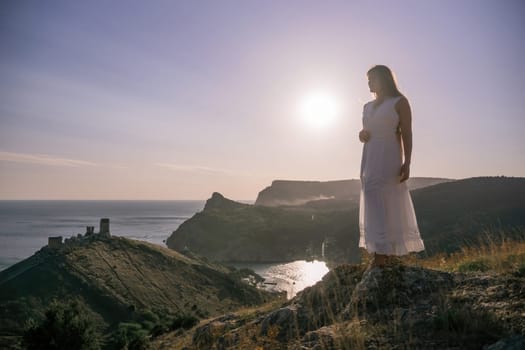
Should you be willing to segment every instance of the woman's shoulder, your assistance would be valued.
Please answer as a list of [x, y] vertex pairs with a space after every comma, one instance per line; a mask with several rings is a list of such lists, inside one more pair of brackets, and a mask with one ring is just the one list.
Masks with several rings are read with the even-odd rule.
[[409, 104], [409, 102], [406, 96], [402, 95], [400, 95], [395, 97], [394, 98], [395, 104], [396, 106], [405, 105]]
[[376, 100], [371, 100], [367, 102], [363, 105], [363, 109], [366, 109], [368, 106], [373, 105], [373, 104], [375, 101]]
[[411, 113], [410, 111], [411, 109], [410, 104], [407, 98], [403, 95], [401, 95], [396, 101], [395, 106], [395, 110], [396, 110], [398, 114], [402, 114]]

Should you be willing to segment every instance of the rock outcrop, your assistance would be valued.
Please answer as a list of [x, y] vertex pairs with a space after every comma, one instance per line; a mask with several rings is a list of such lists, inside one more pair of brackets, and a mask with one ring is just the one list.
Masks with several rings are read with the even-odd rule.
[[211, 198], [207, 200], [205, 206], [203, 210], [208, 212], [213, 210], [224, 211], [232, 211], [248, 207], [250, 205], [237, 202], [226, 198], [221, 194], [217, 192], [214, 192]]
[[[377, 349], [482, 349], [519, 349], [524, 340], [525, 328], [523, 315], [525, 311], [525, 277], [516, 274], [490, 275], [449, 273], [398, 264], [381, 269], [377, 268], [366, 270], [361, 266], [341, 265], [329, 272], [319, 283], [299, 293], [294, 299], [279, 305], [267, 312], [256, 312], [251, 316], [231, 314], [205, 322], [194, 329], [192, 340], [184, 344], [187, 349], [245, 349], [252, 348], [306, 350], [359, 348]], [[170, 344], [170, 336], [163, 338], [163, 344]]]
[[360, 184], [360, 180], [351, 180], [329, 181], [324, 182], [318, 181], [301, 181], [279, 180], [274, 180], [271, 185], [259, 192], [256, 200], [255, 205], [274, 206], [289, 205], [301, 205], [311, 201], [327, 199], [335, 199], [354, 200], [359, 196]]

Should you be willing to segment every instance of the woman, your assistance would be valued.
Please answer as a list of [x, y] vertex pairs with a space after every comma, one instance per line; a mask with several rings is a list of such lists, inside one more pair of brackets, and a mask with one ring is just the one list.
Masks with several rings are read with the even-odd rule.
[[388, 66], [378, 65], [371, 68], [367, 73], [369, 89], [375, 95], [375, 99], [365, 104], [363, 111], [363, 128], [359, 134], [360, 141], [364, 143], [360, 173], [362, 187], [360, 202], [360, 241], [359, 246], [374, 254], [373, 266], [385, 266], [388, 256], [397, 256], [424, 250], [424, 245], [421, 239], [411, 199], [406, 182], [410, 175], [410, 168], [412, 147], [411, 110], [407, 98], [399, 91], [392, 73]]

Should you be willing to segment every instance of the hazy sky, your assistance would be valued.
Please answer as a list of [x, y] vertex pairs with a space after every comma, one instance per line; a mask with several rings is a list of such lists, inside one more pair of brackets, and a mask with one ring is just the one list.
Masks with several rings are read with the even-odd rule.
[[[374, 64], [388, 64], [396, 73], [400, 87], [412, 104], [414, 141], [412, 176], [460, 178], [487, 175], [525, 176], [525, 39], [525, 2], [520, 0], [426, 1], [280, 1], [274, 0], [202, 1], [46, 1], [4, 0], [0, 4], [0, 199], [207, 199], [215, 190], [233, 199], [252, 199], [274, 179], [327, 180], [358, 178], [362, 145], [357, 139], [363, 103], [370, 100], [365, 73]], [[334, 118], [322, 123], [328, 111], [318, 110], [320, 123], [309, 123], [299, 110], [311, 94], [323, 94], [336, 103]]]

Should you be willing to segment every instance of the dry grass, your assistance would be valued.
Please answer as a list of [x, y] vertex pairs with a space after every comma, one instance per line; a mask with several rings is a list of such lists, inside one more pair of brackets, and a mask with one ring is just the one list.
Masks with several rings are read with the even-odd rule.
[[[258, 344], [262, 341], [277, 347], [278, 343], [271, 337], [259, 337], [260, 327], [248, 324], [261, 315], [268, 313], [280, 307], [286, 300], [285, 296], [271, 301], [262, 305], [254, 307], [243, 307], [231, 313], [237, 321], [242, 327], [239, 333], [240, 341], [234, 348], [237, 349], [257, 349]], [[185, 348], [192, 349], [197, 349], [193, 343], [193, 337], [195, 330], [205, 325], [212, 323], [216, 317], [201, 320], [198, 325], [187, 331], [181, 330], [169, 333], [159, 337], [155, 340], [153, 345], [155, 349], [181, 349]], [[218, 328], [213, 331], [215, 338], [222, 336], [228, 339], [227, 329]], [[263, 348], [268, 349], [269, 347]]]
[[256, 315], [263, 314], [269, 312], [278, 308], [287, 301], [286, 296], [282, 294], [282, 297], [276, 299], [262, 305], [253, 307], [243, 307], [235, 311], [234, 314], [240, 318], [246, 320], [252, 320]]
[[490, 238], [495, 236], [487, 233], [483, 234], [479, 244], [464, 247], [461, 251], [450, 254], [443, 253], [432, 256], [433, 257], [420, 258], [414, 255], [405, 256], [401, 259], [404, 264], [411, 266], [420, 266], [426, 268], [452, 272], [482, 272], [505, 273], [521, 272], [525, 274], [525, 230], [520, 230], [519, 235], [513, 235], [513, 237], [522, 236], [524, 239], [506, 239], [504, 233], [499, 234], [501, 238], [497, 240]]
[[[485, 341], [489, 343], [505, 332], [501, 330], [495, 331], [498, 322], [490, 312], [482, 309], [473, 309], [471, 305], [455, 302], [447, 293], [434, 296], [442, 302], [434, 302], [435, 308], [431, 317], [425, 323], [393, 314], [393, 318], [384, 322], [370, 322], [355, 315], [347, 321], [342, 321], [335, 316], [332, 324], [321, 328], [313, 332], [312, 339], [317, 339], [318, 349], [352, 349], [363, 350], [371, 346], [380, 349], [396, 344], [401, 348], [417, 348], [436, 337], [435, 346], [448, 346], [455, 347], [473, 343], [473, 347], [478, 346], [480, 334], [495, 334], [493, 338], [488, 337]], [[501, 239], [496, 241], [486, 238], [493, 235], [485, 235], [483, 243], [466, 247], [460, 251], [450, 254], [444, 254], [423, 258], [412, 255], [396, 260], [408, 266], [418, 266], [430, 269], [451, 272], [503, 274], [512, 274], [525, 278], [525, 229], [521, 233], [524, 239], [518, 240], [505, 239], [503, 233]], [[265, 335], [261, 335], [261, 325], [254, 321], [261, 316], [279, 308], [287, 300], [281, 299], [255, 308], [244, 308], [234, 311], [237, 326], [233, 329], [217, 329], [216, 340], [222, 338], [227, 348], [232, 350], [245, 349], [300, 349], [308, 339], [308, 335], [282, 343], [277, 340], [279, 329], [272, 329]], [[192, 330], [166, 336], [154, 345], [159, 349], [177, 349], [181, 348], [198, 349], [192, 342], [192, 337], [196, 328], [210, 323], [212, 319], [203, 321]], [[367, 265], [369, 257], [364, 256], [363, 264]], [[218, 344], [214, 343], [211, 348], [216, 349]]]

